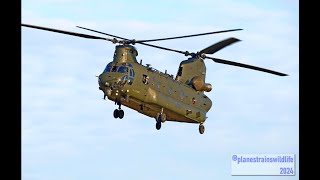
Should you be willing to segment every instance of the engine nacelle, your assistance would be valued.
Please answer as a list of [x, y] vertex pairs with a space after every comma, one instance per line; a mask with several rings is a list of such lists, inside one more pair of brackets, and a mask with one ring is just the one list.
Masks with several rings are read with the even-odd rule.
[[203, 79], [199, 76], [196, 76], [191, 79], [191, 84], [195, 90], [199, 91], [203, 91], [210, 92], [212, 89], [212, 85], [209, 83], [204, 83]]

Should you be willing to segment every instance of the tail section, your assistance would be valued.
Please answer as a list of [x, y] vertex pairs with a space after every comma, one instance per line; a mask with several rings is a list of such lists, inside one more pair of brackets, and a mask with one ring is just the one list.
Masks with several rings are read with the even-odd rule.
[[189, 84], [194, 77], [196, 76], [200, 76], [203, 81], [205, 81], [206, 72], [206, 68], [205, 64], [203, 60], [199, 58], [190, 58], [190, 59], [182, 61], [180, 64], [178, 72], [176, 78], [176, 80], [181, 82], [184, 83]]
[[199, 91], [204, 92], [202, 91], [210, 92], [212, 88], [211, 84], [205, 83], [206, 71], [206, 67], [204, 62], [203, 59], [197, 58], [190, 58], [190, 59], [182, 61], [180, 64], [178, 72], [176, 78], [176, 80], [186, 84], [190, 86], [196, 90], [197, 91]]

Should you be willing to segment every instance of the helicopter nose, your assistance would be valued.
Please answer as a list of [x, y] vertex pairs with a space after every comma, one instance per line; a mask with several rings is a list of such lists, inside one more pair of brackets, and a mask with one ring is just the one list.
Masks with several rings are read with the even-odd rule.
[[103, 88], [110, 87], [114, 84], [118, 84], [122, 82], [122, 80], [123, 74], [117, 73], [103, 73], [99, 75], [98, 80], [98, 81], [100, 88]]
[[106, 73], [103, 73], [99, 75], [98, 80], [100, 86], [106, 86], [106, 87], [110, 86], [110, 81], [115, 80], [116, 80], [116, 77], [115, 76], [111, 76]]

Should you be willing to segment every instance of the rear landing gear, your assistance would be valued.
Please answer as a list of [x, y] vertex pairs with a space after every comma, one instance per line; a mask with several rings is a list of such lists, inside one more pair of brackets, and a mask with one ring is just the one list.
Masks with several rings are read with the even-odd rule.
[[114, 110], [113, 114], [114, 118], [118, 118], [122, 119], [124, 116], [124, 112], [121, 108], [121, 102], [119, 101], [114, 102], [118, 105], [119, 105], [119, 108]]
[[205, 129], [204, 125], [202, 124], [204, 123], [200, 123], [199, 128], [199, 133], [202, 134], [204, 133]]
[[159, 130], [160, 130], [161, 126], [161, 121], [157, 121], [156, 124], [156, 129]]
[[160, 130], [161, 126], [162, 123], [165, 122], [166, 118], [166, 116], [167, 115], [158, 113], [156, 119], [157, 123], [156, 121], [156, 129], [159, 130]]
[[162, 108], [160, 113], [157, 113], [156, 118], [156, 129], [159, 130], [161, 129], [161, 124], [165, 122], [166, 120], [166, 115], [167, 114], [163, 113], [163, 108]]

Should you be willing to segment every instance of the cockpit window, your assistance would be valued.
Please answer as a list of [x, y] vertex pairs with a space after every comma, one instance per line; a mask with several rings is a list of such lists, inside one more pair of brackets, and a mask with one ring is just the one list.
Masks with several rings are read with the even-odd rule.
[[132, 69], [132, 65], [128, 63], [124, 63], [120, 66], [112, 66], [111, 63], [109, 63], [104, 70], [103, 73], [108, 72], [117, 72], [119, 73], [128, 74], [130, 70], [130, 76], [132, 76], [133, 78], [134, 74], [134, 70]]
[[178, 76], [182, 76], [182, 71], [183, 67], [179, 67], [178, 74]]
[[128, 68], [123, 66], [120, 66], [117, 72], [127, 74], [128, 70]]
[[134, 74], [134, 70], [132, 69], [130, 69], [130, 76], [132, 76], [133, 78]]
[[110, 71], [111, 67], [110, 63], [109, 63], [104, 70], [103, 73], [108, 72]]
[[118, 68], [118, 66], [113, 66], [111, 70], [111, 72], [116, 72]]

